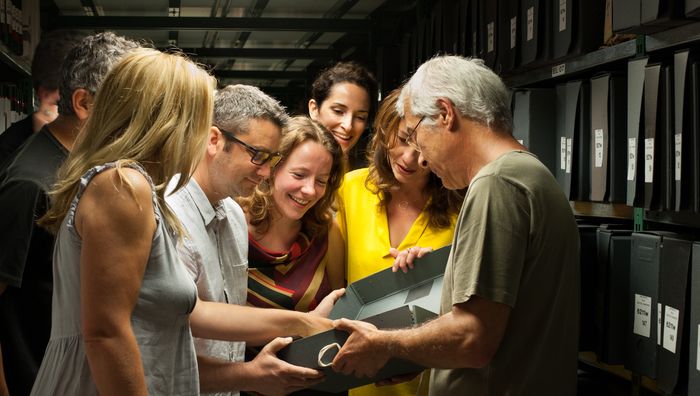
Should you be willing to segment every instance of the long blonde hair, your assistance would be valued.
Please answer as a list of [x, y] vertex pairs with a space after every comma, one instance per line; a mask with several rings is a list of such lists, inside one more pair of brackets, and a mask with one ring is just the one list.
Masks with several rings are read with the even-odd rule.
[[307, 141], [315, 142], [321, 145], [331, 154], [332, 160], [331, 169], [324, 196], [301, 217], [302, 228], [310, 239], [327, 233], [332, 220], [332, 212], [331, 208], [334, 203], [337, 190], [340, 186], [344, 172], [344, 164], [342, 151], [340, 146], [328, 130], [319, 123], [306, 116], [297, 116], [292, 118], [284, 130], [279, 149], [283, 157], [282, 161], [272, 170], [270, 179], [260, 184], [251, 196], [239, 199], [239, 203], [248, 214], [250, 223], [255, 227], [258, 234], [266, 234], [270, 229], [275, 204], [273, 196], [273, 189], [276, 172], [283, 166], [289, 156], [298, 146]]
[[77, 193], [82, 175], [92, 167], [110, 162], [118, 161], [117, 171], [122, 182], [129, 190], [133, 188], [121, 171], [121, 167], [134, 162], [144, 165], [156, 186], [158, 202], [168, 224], [180, 235], [181, 231], [180, 224], [164, 202], [165, 187], [172, 176], [178, 173], [182, 175], [176, 188], [180, 188], [187, 183], [197, 163], [203, 155], [205, 144], [212, 121], [215, 80], [208, 73], [180, 54], [167, 54], [151, 49], [134, 50], [118, 63], [108, 74], [97, 93], [91, 113], [75, 144], [74, 148], [63, 165], [59, 168], [57, 181], [50, 193], [53, 205], [39, 223], [55, 233], [66, 215], [73, 198]]

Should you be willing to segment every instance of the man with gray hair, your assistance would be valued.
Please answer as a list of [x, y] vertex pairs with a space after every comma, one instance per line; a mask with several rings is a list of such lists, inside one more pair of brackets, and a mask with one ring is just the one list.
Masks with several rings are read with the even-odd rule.
[[[280, 104], [257, 88], [245, 85], [232, 85], [216, 92], [213, 121], [205, 154], [187, 185], [166, 197], [167, 202], [178, 217], [188, 236], [178, 244], [179, 255], [197, 284], [199, 299], [241, 305], [246, 305], [248, 274], [248, 231], [246, 219], [241, 208], [232, 198], [250, 194], [259, 183], [270, 176], [271, 168], [281, 159], [277, 151], [282, 131], [289, 118]], [[231, 392], [222, 394], [238, 394], [230, 390], [252, 391], [264, 394], [286, 394], [312, 385], [322, 377], [316, 370], [294, 366], [278, 359], [275, 353], [292, 340], [277, 338], [269, 344], [250, 362], [244, 362], [245, 342], [216, 341], [194, 338], [200, 372], [200, 384], [202, 392]], [[260, 307], [241, 312], [240, 320], [250, 323], [250, 333], [258, 334], [268, 329], [282, 326], [265, 326], [273, 319], [258, 313], [271, 312]], [[170, 188], [175, 188], [177, 177], [170, 182]], [[268, 334], [270, 339], [278, 334]]]
[[[373, 375], [391, 358], [406, 359], [434, 369], [431, 376], [430, 392], [434, 395], [530, 395], [537, 394], [568, 395], [576, 393], [577, 367], [579, 283], [579, 237], [570, 204], [547, 168], [513, 138], [507, 89], [499, 78], [479, 60], [453, 56], [440, 56], [423, 63], [403, 89], [396, 108], [409, 125], [407, 143], [419, 153], [419, 163], [430, 168], [448, 189], [468, 188], [457, 222], [452, 247], [445, 274], [441, 303], [441, 316], [418, 328], [395, 331], [380, 331], [368, 324], [340, 319], [335, 328], [353, 333], [333, 361], [333, 369], [348, 374]], [[410, 261], [421, 249], [413, 248], [404, 253]]]
[[53, 236], [35, 224], [35, 220], [43, 216], [49, 206], [47, 193], [54, 182], [56, 171], [68, 155], [90, 111], [94, 95], [111, 67], [129, 51], [140, 46], [135, 42], [108, 32], [85, 37], [67, 54], [62, 66], [60, 86], [59, 116], [29, 138], [0, 176], [0, 220], [0, 338], [4, 370], [0, 372], [0, 395], [6, 381], [11, 394], [29, 394], [43, 357], [50, 333], [53, 278], [52, 270]]

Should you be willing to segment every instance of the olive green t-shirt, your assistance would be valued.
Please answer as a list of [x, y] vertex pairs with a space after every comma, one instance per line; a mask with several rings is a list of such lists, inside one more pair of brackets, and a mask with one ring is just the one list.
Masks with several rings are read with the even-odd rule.
[[574, 216], [569, 203], [549, 170], [531, 153], [516, 151], [505, 154], [482, 168], [472, 180], [458, 218], [451, 252], [446, 269], [441, 304], [441, 313], [451, 312], [452, 305], [465, 302], [474, 295], [512, 307], [506, 330], [498, 350], [490, 363], [485, 367], [477, 369], [435, 369], [431, 376], [430, 395], [572, 395], [576, 394], [579, 315], [579, 238]]

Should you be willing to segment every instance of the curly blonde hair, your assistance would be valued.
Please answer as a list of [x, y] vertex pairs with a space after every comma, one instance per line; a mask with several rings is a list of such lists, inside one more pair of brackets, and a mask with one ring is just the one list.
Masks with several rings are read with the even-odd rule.
[[344, 171], [344, 165], [343, 154], [340, 146], [329, 131], [319, 123], [306, 116], [297, 116], [292, 118], [284, 130], [279, 149], [283, 159], [273, 170], [269, 180], [260, 184], [251, 196], [239, 199], [239, 202], [248, 215], [250, 224], [256, 228], [256, 232], [263, 235], [268, 232], [272, 219], [275, 203], [272, 195], [275, 177], [276, 173], [286, 161], [294, 150], [303, 143], [309, 141], [315, 142], [321, 145], [331, 154], [332, 162], [330, 173], [324, 196], [311, 208], [304, 215], [301, 220], [303, 230], [309, 238], [313, 238], [324, 234], [328, 231], [333, 217], [332, 206], [335, 201], [336, 193], [341, 184]]

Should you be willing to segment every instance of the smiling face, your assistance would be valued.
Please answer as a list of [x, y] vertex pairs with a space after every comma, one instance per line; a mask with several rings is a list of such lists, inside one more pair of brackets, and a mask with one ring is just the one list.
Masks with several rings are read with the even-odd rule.
[[344, 82], [333, 85], [328, 96], [320, 105], [313, 99], [309, 101], [309, 113], [311, 118], [325, 126], [333, 135], [345, 154], [356, 144], [366, 127], [369, 115], [370, 101], [368, 92], [364, 88], [352, 83]]
[[276, 167], [272, 194], [276, 208], [280, 215], [287, 219], [298, 220], [323, 197], [326, 192], [332, 165], [332, 156], [321, 144], [308, 140], [298, 145], [285, 160]]
[[407, 134], [406, 127], [406, 123], [403, 119], [399, 122], [395, 145], [389, 149], [389, 159], [392, 171], [394, 176], [399, 183], [403, 184], [421, 186], [427, 182], [430, 173], [429, 169], [420, 166], [418, 161], [419, 153], [409, 146], [406, 141]]

